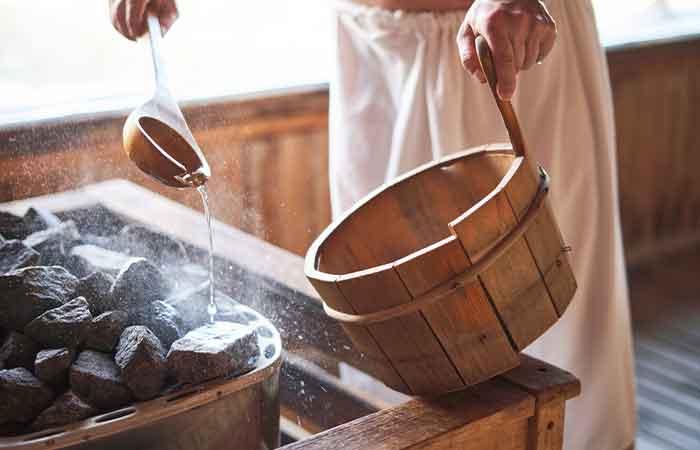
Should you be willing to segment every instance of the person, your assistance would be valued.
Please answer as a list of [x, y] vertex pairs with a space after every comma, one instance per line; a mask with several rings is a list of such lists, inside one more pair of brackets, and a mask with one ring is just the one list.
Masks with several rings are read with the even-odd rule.
[[[591, 0], [338, 0], [334, 4], [337, 65], [331, 85], [329, 166], [332, 209], [336, 217], [376, 187], [417, 166], [456, 151], [486, 143], [508, 141], [489, 90], [479, 83], [484, 81], [474, 50], [474, 36], [483, 35], [492, 51], [498, 80], [498, 96], [512, 100], [521, 121], [531, 154], [551, 175], [551, 202], [566, 241], [573, 247], [572, 263], [580, 288], [564, 316], [525, 351], [532, 355], [573, 372], [582, 381], [582, 395], [566, 403], [565, 446], [566, 450], [624, 450], [633, 446], [635, 431], [635, 388], [628, 299], [619, 213], [612, 100], [606, 62], [598, 37]], [[176, 18], [174, 0], [111, 0], [112, 20], [116, 29], [132, 40], [144, 31], [144, 10], [152, 6], [166, 27]]]

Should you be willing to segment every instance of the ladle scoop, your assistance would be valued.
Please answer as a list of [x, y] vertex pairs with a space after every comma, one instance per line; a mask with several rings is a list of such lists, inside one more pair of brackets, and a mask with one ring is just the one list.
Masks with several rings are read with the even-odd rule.
[[162, 37], [161, 27], [156, 16], [149, 12], [147, 19], [151, 51], [155, 76], [155, 92], [151, 99], [133, 111], [126, 120], [123, 131], [123, 147], [128, 156], [142, 171], [166, 185], [181, 188], [202, 186], [208, 180], [211, 174], [209, 165], [194, 138], [176, 102], [168, 90], [164, 66], [160, 53], [160, 44]]

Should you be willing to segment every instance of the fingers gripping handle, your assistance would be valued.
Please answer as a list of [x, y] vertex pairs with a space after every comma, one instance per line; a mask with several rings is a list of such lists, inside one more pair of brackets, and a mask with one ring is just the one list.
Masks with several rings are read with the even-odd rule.
[[511, 102], [500, 98], [496, 90], [497, 82], [497, 77], [494, 62], [491, 51], [486, 40], [483, 36], [480, 35], [475, 38], [475, 44], [479, 61], [483, 72], [488, 82], [508, 132], [514, 151], [517, 156], [526, 156], [526, 150], [525, 143], [521, 128], [513, 107]]

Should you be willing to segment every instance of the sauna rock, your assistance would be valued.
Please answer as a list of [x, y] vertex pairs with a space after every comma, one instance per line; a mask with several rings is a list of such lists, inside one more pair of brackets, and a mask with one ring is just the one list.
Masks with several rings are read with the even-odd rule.
[[99, 315], [114, 308], [114, 303], [112, 302], [110, 290], [114, 280], [111, 276], [101, 272], [94, 272], [89, 275], [84, 277], [79, 280], [76, 290], [76, 295], [84, 297], [88, 303], [91, 313], [95, 316]]
[[10, 331], [5, 338], [0, 349], [0, 369], [9, 369], [18, 367], [22, 367], [31, 370], [33, 369], [35, 357], [39, 349], [38, 345], [31, 339], [23, 334], [15, 331]]
[[131, 317], [139, 311], [142, 310], [152, 302], [166, 298], [169, 288], [166, 280], [162, 273], [155, 265], [143, 258], [134, 258], [120, 271], [116, 278], [111, 290], [111, 294], [114, 302], [117, 309], [127, 311]]
[[15, 270], [0, 276], [0, 326], [20, 331], [31, 321], [36, 317], [51, 309], [58, 307], [72, 298], [78, 283], [77, 278], [61, 267], [54, 266], [48, 267], [37, 266]]
[[67, 253], [80, 238], [78, 230], [74, 222], [68, 221], [53, 227], [30, 234], [24, 240], [25, 245], [29, 246], [40, 254], [40, 264], [45, 266], [58, 265], [63, 265]]
[[0, 370], [0, 424], [14, 422], [30, 422], [34, 417], [51, 404], [54, 395], [50, 388], [25, 368], [15, 368], [7, 370]]
[[24, 239], [29, 233], [22, 217], [16, 215], [5, 211], [0, 211], [0, 234], [6, 239]]
[[32, 425], [33, 430], [39, 430], [51, 427], [66, 425], [76, 421], [85, 419], [98, 413], [99, 410], [83, 400], [72, 391], [67, 391], [56, 399], [52, 405], [40, 413]]
[[168, 264], [180, 264], [188, 259], [187, 252], [182, 243], [166, 234], [155, 231], [141, 225], [127, 225], [120, 232], [117, 239], [123, 247], [122, 250], [132, 256], [139, 256], [153, 261], [162, 266]]
[[166, 374], [165, 355], [165, 350], [157, 337], [145, 326], [132, 326], [125, 329], [121, 336], [116, 350], [115, 361], [117, 365], [121, 370], [122, 378], [136, 399], [145, 400], [155, 397], [159, 394], [165, 383]]
[[74, 359], [74, 351], [68, 348], [60, 348], [58, 349], [52, 349], [42, 350], [37, 353], [34, 365], [34, 373], [37, 378], [49, 385], [61, 387], [67, 385], [68, 377], [68, 371]]
[[167, 356], [167, 367], [179, 383], [198, 383], [206, 380], [224, 376], [240, 374], [253, 368], [260, 353], [256, 336], [253, 330], [244, 325], [226, 322], [215, 322], [198, 328], [188, 333], [182, 338], [173, 343]]
[[25, 329], [25, 333], [33, 339], [49, 348], [72, 347], [76, 347], [82, 340], [86, 328], [92, 319], [87, 302], [83, 297], [78, 297], [61, 306], [47, 311], [42, 314], [30, 322]]
[[83, 270], [87, 270], [90, 273], [97, 271], [106, 273], [110, 275], [116, 276], [125, 266], [131, 262], [133, 258], [127, 255], [99, 247], [94, 245], [84, 244], [73, 247], [69, 254], [77, 260], [74, 264], [82, 264]]
[[87, 402], [99, 408], [108, 410], [118, 408], [130, 402], [132, 398], [131, 392], [124, 383], [118, 367], [113, 360], [111, 355], [90, 350], [84, 350], [79, 355], [77, 359], [70, 368], [70, 383], [71, 389]]
[[61, 224], [61, 220], [54, 214], [44, 209], [40, 208], [30, 207], [23, 217], [23, 220], [27, 234], [29, 234], [55, 227]]
[[180, 314], [176, 308], [163, 301], [155, 301], [136, 313], [134, 322], [146, 326], [156, 335], [167, 349], [178, 339], [183, 336], [184, 323]]
[[26, 245], [22, 241], [16, 240], [8, 240], [0, 243], [0, 274], [25, 267], [36, 265], [39, 260], [39, 253]]
[[86, 326], [84, 345], [87, 348], [108, 353], [111, 353], [116, 347], [122, 333], [128, 324], [128, 317], [126, 312], [122, 311], [108, 311], [93, 318], [91, 322]]

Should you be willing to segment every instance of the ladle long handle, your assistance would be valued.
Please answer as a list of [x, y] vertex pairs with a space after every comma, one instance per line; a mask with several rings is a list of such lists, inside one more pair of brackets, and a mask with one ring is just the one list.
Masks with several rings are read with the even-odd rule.
[[497, 83], [497, 76], [495, 70], [492, 54], [486, 40], [483, 36], [477, 36], [475, 43], [480, 64], [488, 82], [508, 132], [514, 151], [517, 156], [526, 156], [526, 148], [522, 130], [511, 102], [501, 99], [498, 94], [496, 89]]
[[158, 17], [154, 13], [149, 11], [147, 14], [147, 22], [149, 33], [149, 38], [150, 42], [152, 59], [154, 68], [155, 80], [157, 89], [163, 89], [167, 90], [167, 79], [164, 62], [161, 57], [161, 52], [162, 32]]

